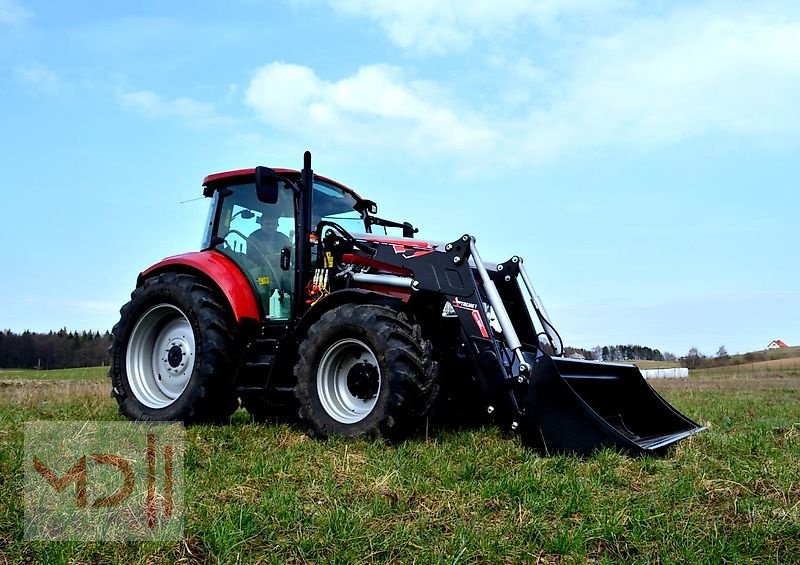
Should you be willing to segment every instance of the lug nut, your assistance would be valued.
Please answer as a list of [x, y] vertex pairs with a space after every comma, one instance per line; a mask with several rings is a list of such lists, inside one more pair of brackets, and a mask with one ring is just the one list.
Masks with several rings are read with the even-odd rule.
[[519, 384], [523, 384], [525, 381], [524, 377], [522, 376], [518, 376], [518, 380], [517, 378]]
[[510, 275], [506, 275], [504, 278], [505, 282], [510, 282], [511, 278], [511, 276]]
[[445, 250], [447, 251], [451, 251], [453, 247], [452, 244], [448, 243], [447, 245], [446, 243]]
[[511, 425], [511, 429], [515, 431], [518, 427], [518, 422], [514, 421]]
[[456, 264], [458, 264], [461, 260], [462, 259], [458, 256], [456, 256], [453, 258], [453, 262]]
[[502, 264], [498, 264], [497, 266], [497, 270], [500, 271], [501, 271], [505, 268], [504, 267]]
[[516, 264], [517, 263], [519, 262], [519, 258], [517, 256], [513, 256], [515, 257], [512, 257], [512, 262]]
[[492, 414], [494, 411], [494, 407], [490, 405], [489, 407], [488, 405], [487, 412], [488, 414]]

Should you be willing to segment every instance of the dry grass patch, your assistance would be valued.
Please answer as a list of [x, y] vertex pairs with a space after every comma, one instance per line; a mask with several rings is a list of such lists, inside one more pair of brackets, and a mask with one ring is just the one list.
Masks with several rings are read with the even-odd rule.
[[98, 381], [62, 380], [2, 379], [0, 383], [0, 401], [18, 404], [28, 407], [33, 407], [48, 402], [68, 402], [73, 400], [90, 398], [97, 399], [110, 399], [110, 386], [108, 382]]

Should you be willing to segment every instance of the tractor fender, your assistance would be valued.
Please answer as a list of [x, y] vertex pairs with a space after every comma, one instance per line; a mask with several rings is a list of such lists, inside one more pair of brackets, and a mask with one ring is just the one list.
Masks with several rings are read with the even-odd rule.
[[390, 305], [401, 309], [404, 304], [402, 300], [380, 293], [358, 288], [349, 288], [334, 292], [325, 296], [319, 300], [310, 308], [306, 312], [299, 321], [294, 332], [296, 336], [300, 336], [304, 335], [308, 328], [318, 320], [326, 312], [344, 304], [371, 304]]
[[241, 324], [251, 324], [259, 321], [260, 315], [258, 305], [250, 284], [237, 265], [220, 252], [214, 250], [198, 251], [170, 257], [164, 259], [140, 273], [137, 280], [137, 287], [141, 286], [146, 279], [164, 272], [173, 272], [199, 274], [215, 286], [225, 296], [237, 322]]

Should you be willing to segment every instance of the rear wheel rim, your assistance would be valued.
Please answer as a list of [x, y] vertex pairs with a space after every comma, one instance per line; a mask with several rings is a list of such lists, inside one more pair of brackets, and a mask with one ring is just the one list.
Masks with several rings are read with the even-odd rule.
[[156, 409], [164, 408], [172, 404], [185, 390], [193, 374], [196, 352], [194, 333], [187, 317], [179, 308], [170, 304], [158, 304], [144, 313], [134, 327], [130, 337], [126, 354], [126, 366], [129, 384], [134, 395], [144, 406]]
[[338, 422], [346, 424], [352, 424], [362, 421], [371, 413], [377, 404], [381, 387], [381, 374], [375, 354], [368, 346], [358, 339], [348, 338], [337, 341], [326, 350], [319, 363], [317, 374], [317, 391], [322, 407], [329, 416]]

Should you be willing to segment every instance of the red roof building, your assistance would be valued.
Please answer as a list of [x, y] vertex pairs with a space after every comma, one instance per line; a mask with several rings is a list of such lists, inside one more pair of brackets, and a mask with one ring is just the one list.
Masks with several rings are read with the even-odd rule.
[[767, 349], [772, 349], [785, 348], [789, 347], [786, 343], [781, 340], [773, 340], [767, 347]]

